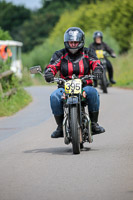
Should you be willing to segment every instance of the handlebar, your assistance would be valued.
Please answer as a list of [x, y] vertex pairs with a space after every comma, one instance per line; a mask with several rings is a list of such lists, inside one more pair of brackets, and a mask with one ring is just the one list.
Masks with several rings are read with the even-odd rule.
[[[72, 79], [72, 80], [77, 79], [79, 79], [79, 76], [78, 78], [74, 73], [70, 79], [69, 75], [67, 78], [66, 76], [66, 80], [61, 78], [53, 78], [53, 82], [52, 80], [51, 83], [56, 82], [60, 84], [64, 83], [69, 80]], [[34, 66], [30, 68], [30, 72], [31, 74], [35, 74], [39, 73], [41, 76], [45, 77], [45, 75], [46, 74], [42, 73], [41, 68], [40, 66]], [[92, 80], [96, 78], [96, 76], [92, 75], [87, 75], [80, 77], [80, 78], [82, 81], [85, 80], [89, 79]], [[98, 62], [97, 64], [101, 66]]]
[[109, 57], [116, 58], [116, 54], [114, 53], [109, 54], [107, 51], [103, 51], [103, 55], [106, 57]]
[[[54, 78], [54, 80], [50, 83], [56, 82], [60, 84], [63, 82], [63, 83], [68, 82], [66, 81], [70, 79], [67, 79], [67, 80], [60, 78]], [[80, 78], [82, 81], [88, 79], [92, 80], [96, 78], [94, 75], [85, 75], [85, 76]], [[79, 78], [75, 76], [77, 75], [72, 75], [72, 80], [74, 80], [75, 78]]]

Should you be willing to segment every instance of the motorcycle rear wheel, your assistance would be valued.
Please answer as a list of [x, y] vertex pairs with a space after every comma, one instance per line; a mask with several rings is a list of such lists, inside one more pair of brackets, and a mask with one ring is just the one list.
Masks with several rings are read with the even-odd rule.
[[72, 106], [70, 109], [70, 116], [71, 120], [70, 121], [70, 125], [72, 140], [72, 146], [73, 154], [80, 154], [80, 135], [78, 119], [77, 107], [76, 106]]

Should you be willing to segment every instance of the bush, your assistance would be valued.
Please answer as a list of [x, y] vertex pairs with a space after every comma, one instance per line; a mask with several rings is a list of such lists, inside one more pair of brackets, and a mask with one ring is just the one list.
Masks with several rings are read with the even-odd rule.
[[11, 40], [12, 39], [11, 36], [10, 36], [8, 31], [3, 31], [0, 26], [0, 40]]
[[35, 49], [34, 47], [34, 50], [27, 54], [23, 54], [22, 58], [24, 67], [30, 68], [30, 67], [34, 66], [39, 65], [44, 69], [49, 62], [53, 53], [57, 50], [60, 50], [58, 49], [63, 48], [63, 37], [62, 39], [58, 38], [57, 37], [53, 43], [50, 39], [45, 40], [44, 44], [41, 45], [36, 47]]

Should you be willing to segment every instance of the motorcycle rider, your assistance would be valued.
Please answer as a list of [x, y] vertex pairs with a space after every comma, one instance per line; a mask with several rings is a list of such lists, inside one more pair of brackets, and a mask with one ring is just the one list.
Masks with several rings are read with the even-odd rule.
[[[72, 27], [67, 30], [66, 31], [64, 35], [64, 42], [65, 48], [55, 52], [52, 57], [49, 64], [45, 69], [45, 79], [48, 83], [49, 82], [53, 81], [54, 77], [59, 70], [60, 74], [60, 77], [64, 79], [71, 79], [73, 74], [74, 74], [79, 77], [90, 74], [90, 70], [93, 70], [94, 74], [95, 75], [99, 78], [101, 78], [102, 77], [103, 69], [100, 64], [100, 61], [98, 60], [94, 51], [84, 47], [84, 33], [80, 28], [76, 27]], [[97, 91], [93, 86], [92, 88], [92, 81], [87, 79], [84, 83], [84, 89], [87, 95], [89, 115], [92, 123], [92, 128], [93, 134], [99, 134], [105, 132], [105, 129], [98, 124], [99, 104], [99, 95]], [[63, 137], [63, 128], [62, 126], [64, 114], [63, 111], [63, 103], [61, 99], [61, 97], [63, 94], [64, 90], [63, 86], [59, 86], [51, 95], [50, 97], [50, 101], [52, 112], [54, 115], [55, 120], [57, 124], [58, 125], [56, 130], [52, 133], [51, 137], [54, 138]]]
[[[95, 50], [95, 51], [98, 50], [103, 50], [107, 52], [111, 55], [111, 57], [115, 58], [116, 56], [113, 50], [104, 42], [103, 41], [103, 33], [100, 31], [95, 31], [93, 35], [94, 42], [89, 45], [89, 48], [91, 48]], [[110, 61], [106, 58], [105, 58], [106, 60], [107, 68], [109, 76], [109, 79], [110, 83], [115, 84], [116, 82], [113, 78], [113, 67]]]

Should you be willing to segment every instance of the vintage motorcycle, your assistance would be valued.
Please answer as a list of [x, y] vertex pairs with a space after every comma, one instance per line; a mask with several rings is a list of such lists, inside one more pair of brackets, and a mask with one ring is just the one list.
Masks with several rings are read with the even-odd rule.
[[[72, 143], [72, 148], [73, 154], [80, 154], [80, 151], [83, 146], [83, 143], [87, 142], [92, 143], [93, 139], [91, 127], [91, 121], [89, 117], [89, 116], [85, 110], [86, 104], [87, 106], [86, 94], [82, 87], [82, 84], [83, 80], [89, 79], [93, 79], [96, 77], [93, 75], [86, 75], [80, 79], [73, 75], [71, 80], [65, 80], [61, 78], [54, 78], [53, 82], [57, 82], [58, 84], [62, 84], [63, 82], [65, 91], [62, 97], [64, 113], [63, 127], [64, 143], [68, 145], [68, 144]], [[30, 73], [33, 74], [40, 73], [44, 78], [44, 74], [41, 72], [41, 68], [40, 66], [30, 67]]]
[[103, 67], [103, 76], [101, 80], [94, 80], [94, 87], [97, 87], [99, 84], [101, 91], [102, 89], [103, 93], [108, 93], [108, 89], [107, 88], [109, 85], [109, 81], [108, 81], [106, 72], [107, 72], [106, 60], [105, 58], [109, 56], [106, 51], [100, 50], [96, 50], [96, 54], [98, 58], [101, 62]]

